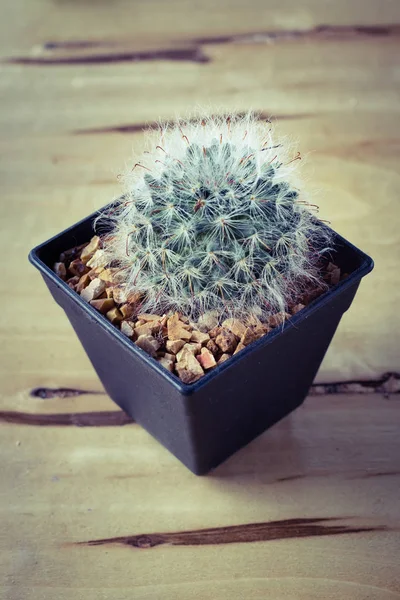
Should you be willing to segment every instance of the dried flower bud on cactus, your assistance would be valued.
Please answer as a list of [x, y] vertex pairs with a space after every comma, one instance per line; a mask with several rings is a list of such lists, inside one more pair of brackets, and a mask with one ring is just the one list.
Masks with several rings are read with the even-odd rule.
[[143, 292], [143, 310], [159, 312], [176, 310], [195, 318], [207, 310], [217, 310], [220, 315], [245, 318], [253, 314], [265, 316], [287, 309], [288, 305], [295, 303], [307, 287], [322, 283], [318, 266], [321, 255], [330, 245], [330, 232], [315, 218], [292, 179], [298, 156], [288, 156], [284, 147], [272, 138], [270, 123], [257, 121], [250, 114], [243, 117], [207, 117], [167, 126], [149, 136], [152, 147], [125, 177], [127, 192], [98, 217], [108, 232], [104, 240], [104, 251], [109, 263], [118, 268], [129, 292]]

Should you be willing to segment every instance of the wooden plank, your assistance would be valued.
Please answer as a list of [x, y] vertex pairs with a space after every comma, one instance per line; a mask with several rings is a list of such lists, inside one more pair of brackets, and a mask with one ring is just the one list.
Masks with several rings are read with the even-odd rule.
[[[0, 2], [1, 109], [0, 132], [3, 274], [0, 283], [3, 304], [0, 319], [0, 425], [2, 436], [0, 566], [3, 596], [8, 600], [143, 599], [317, 599], [382, 600], [400, 597], [398, 488], [400, 475], [398, 379], [382, 377], [386, 371], [399, 371], [399, 258], [398, 207], [400, 135], [398, 84], [400, 7], [389, 0], [323, 2], [208, 0], [199, 3], [177, 0], [98, 2], [4, 0]], [[304, 406], [205, 478], [196, 478], [108, 400], [66, 318], [26, 259], [29, 249], [104, 204], [120, 192], [115, 176], [143, 147], [142, 126], [189, 110], [196, 104], [211, 104], [214, 110], [255, 110], [278, 118], [277, 131], [299, 143], [307, 186], [334, 228], [375, 257], [377, 269], [363, 282], [352, 309], [346, 314], [318, 375], [319, 382], [355, 381], [353, 388], [317, 387]], [[337, 394], [344, 389], [361, 390], [360, 394]], [[367, 389], [357, 382], [374, 379]]]
[[[206, 477], [195, 477], [136, 424], [80, 427], [74, 421], [57, 427], [50, 423], [40, 428], [33, 422], [1, 424], [3, 451], [2, 550], [7, 585], [6, 598], [70, 598], [74, 597], [153, 598], [263, 597], [334, 598], [355, 599], [396, 597], [400, 584], [397, 565], [399, 536], [398, 486], [400, 481], [399, 402], [378, 395], [340, 396], [310, 397], [305, 405]], [[114, 409], [108, 400], [91, 395], [48, 399], [26, 399], [24, 410], [38, 415]]]

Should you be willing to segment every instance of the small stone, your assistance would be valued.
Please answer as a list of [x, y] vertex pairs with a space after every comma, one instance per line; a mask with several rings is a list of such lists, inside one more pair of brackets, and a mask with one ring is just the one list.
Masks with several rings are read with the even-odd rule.
[[146, 322], [157, 320], [160, 320], [160, 315], [153, 314], [147, 313], [141, 313], [138, 315], [138, 319], [139, 319]]
[[104, 281], [97, 278], [92, 280], [90, 284], [84, 289], [83, 289], [81, 293], [81, 297], [88, 302], [89, 302], [99, 297], [104, 291], [106, 286]]
[[104, 250], [100, 249], [98, 249], [88, 261], [86, 266], [91, 268], [91, 269], [99, 267], [106, 267], [107, 263], [107, 261]]
[[73, 289], [75, 289], [77, 284], [78, 284], [80, 279], [78, 276], [74, 276], [74, 277], [68, 279], [67, 282], [68, 286], [72, 288]]
[[177, 353], [176, 357], [178, 361], [180, 360], [184, 353], [188, 351], [189, 352], [194, 356], [198, 354], [201, 350], [201, 344], [195, 343], [186, 343], [181, 350]]
[[165, 358], [167, 358], [173, 362], [176, 362], [176, 356], [173, 354], [172, 354], [165, 352], [164, 355]]
[[156, 353], [160, 346], [160, 343], [151, 335], [146, 334], [139, 336], [135, 343], [142, 349], [151, 356], [154, 357], [156, 356]]
[[217, 311], [208, 311], [199, 317], [197, 325], [198, 325], [199, 330], [203, 332], [207, 332], [217, 326], [219, 321], [218, 316], [219, 316]]
[[138, 336], [145, 335], [152, 335], [153, 333], [153, 327], [151, 323], [143, 323], [145, 324], [135, 326], [135, 331]]
[[273, 315], [268, 318], [268, 325], [271, 327], [276, 327], [282, 324], [291, 317], [290, 316], [289, 314], [285, 312], [280, 312]]
[[253, 315], [251, 315], [246, 321], [247, 325], [252, 328], [253, 331], [256, 337], [256, 339], [258, 339], [268, 333], [270, 329], [269, 329], [268, 325], [262, 323], [257, 316]]
[[103, 267], [92, 268], [88, 273], [89, 277], [93, 280], [93, 279], [98, 278], [99, 274], [103, 271]]
[[127, 303], [135, 305], [139, 303], [142, 298], [142, 293], [137, 291], [136, 291], [129, 293], [126, 297], [126, 301]]
[[[120, 311], [117, 307], [114, 307], [105, 314], [107, 318], [112, 324], [116, 325], [120, 323], [123, 319], [123, 317]], [[106, 299], [107, 302], [110, 299]]]
[[331, 285], [335, 285], [340, 282], [341, 272], [340, 268], [336, 267], [338, 268], [336, 268], [330, 272], [330, 281]]
[[208, 331], [210, 338], [214, 339], [220, 334], [221, 330], [222, 330], [220, 326], [217, 326]]
[[207, 342], [206, 347], [211, 352], [212, 352], [215, 357], [220, 351], [219, 347], [217, 345], [214, 340], [211, 339]]
[[203, 345], [207, 343], [210, 339], [210, 337], [208, 333], [204, 333], [198, 330], [194, 329], [192, 332], [191, 337], [191, 341], [199, 343]]
[[166, 349], [170, 352], [174, 354], [176, 354], [183, 348], [184, 344], [185, 344], [183, 340], [179, 339], [177, 340], [167, 340], [166, 343]]
[[235, 350], [233, 354], [237, 354], [238, 353], [246, 347], [242, 342], [243, 341], [240, 341]]
[[130, 338], [131, 338], [135, 335], [134, 324], [131, 322], [125, 320], [121, 322], [121, 326], [120, 329], [123, 334]]
[[231, 354], [227, 353], [223, 353], [217, 363], [219, 365], [223, 363], [230, 358], [231, 358]]
[[242, 337], [246, 330], [246, 326], [240, 321], [238, 319], [230, 318], [231, 319], [227, 319], [222, 323], [222, 327], [223, 327], [228, 330], [235, 334], [238, 338]]
[[296, 314], [305, 307], [305, 305], [300, 303], [296, 305], [291, 309], [292, 315]]
[[221, 331], [216, 338], [215, 341], [223, 353], [232, 353], [235, 351], [237, 344], [237, 339], [235, 335], [231, 332], [221, 328]]
[[123, 305], [119, 307], [119, 309], [124, 319], [128, 319], [132, 316], [134, 312], [134, 308], [132, 305], [128, 304], [123, 304]]
[[107, 298], [113, 298], [113, 288], [111, 287], [108, 288], [107, 287], [105, 291]]
[[74, 259], [70, 264], [68, 268], [69, 272], [74, 276], [76, 275], [76, 276], [80, 277], [86, 273], [88, 273], [89, 270], [85, 264], [79, 259]]
[[117, 286], [113, 287], [113, 295], [114, 299], [117, 304], [123, 304], [127, 302], [127, 296], [125, 288], [122, 286]]
[[80, 256], [81, 260], [86, 264], [93, 256], [98, 249], [100, 248], [101, 242], [99, 236], [94, 236], [89, 243], [83, 249]]
[[116, 268], [108, 268], [106, 269], [102, 269], [102, 270], [98, 275], [98, 277], [107, 283], [115, 283], [116, 273], [120, 270]]
[[178, 313], [174, 313], [167, 321], [168, 338], [170, 340], [175, 340], [179, 339], [186, 340], [190, 340], [191, 336], [191, 332], [187, 331], [183, 326], [184, 325], [179, 319]]
[[166, 357], [161, 357], [156, 360], [162, 365], [162, 366], [168, 370], [168, 371], [173, 372], [174, 368], [174, 362], [168, 358]]
[[90, 301], [90, 304], [97, 310], [103, 314], [105, 314], [109, 312], [115, 306], [113, 300], [108, 298], [104, 298], [106, 299], [98, 299]]
[[193, 354], [188, 350], [183, 352], [180, 360], [176, 363], [175, 367], [178, 374], [180, 378], [183, 382], [187, 384], [192, 383], [196, 381], [204, 375], [204, 372], [201, 366]]
[[56, 262], [54, 265], [53, 269], [57, 276], [64, 280], [66, 279], [66, 275], [67, 275], [65, 264], [62, 262]]
[[258, 338], [253, 328], [249, 327], [247, 328], [246, 328], [241, 338], [239, 343], [243, 344], [245, 346], [257, 340]]
[[86, 273], [80, 278], [78, 283], [76, 286], [76, 290], [79, 294], [84, 289], [90, 284], [91, 280], [88, 273]]
[[203, 347], [200, 354], [196, 357], [198, 361], [204, 370], [207, 370], [216, 366], [216, 362], [213, 354], [207, 348]]

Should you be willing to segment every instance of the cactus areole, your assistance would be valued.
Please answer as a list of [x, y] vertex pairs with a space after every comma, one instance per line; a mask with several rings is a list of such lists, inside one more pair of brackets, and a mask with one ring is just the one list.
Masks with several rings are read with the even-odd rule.
[[148, 134], [148, 149], [124, 176], [125, 194], [101, 213], [96, 222], [97, 229], [108, 231], [103, 240], [104, 248], [109, 264], [119, 269], [118, 278], [126, 287], [126, 292], [140, 292], [143, 296], [143, 309], [160, 313], [176, 310], [195, 319], [206, 311], [215, 310], [223, 317], [232, 316], [243, 319], [253, 315], [263, 318], [280, 311], [286, 311], [309, 287], [324, 286], [320, 271], [321, 257], [332, 246], [330, 230], [317, 220], [311, 206], [295, 178], [300, 155], [273, 138], [270, 121], [261, 121], [249, 114], [239, 117], [202, 117], [164, 126]]

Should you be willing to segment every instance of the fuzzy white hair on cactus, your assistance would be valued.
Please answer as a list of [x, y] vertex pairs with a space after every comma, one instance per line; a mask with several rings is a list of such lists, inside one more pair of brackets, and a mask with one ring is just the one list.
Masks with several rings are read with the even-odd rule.
[[315, 218], [311, 206], [304, 198], [294, 177], [299, 155], [290, 155], [284, 144], [274, 139], [270, 122], [260, 121], [250, 113], [242, 116], [199, 117], [193, 120], [180, 120], [148, 133], [148, 149], [124, 177], [126, 192], [122, 197], [101, 213], [99, 219], [108, 232], [104, 239], [104, 249], [110, 264], [119, 268], [119, 276], [129, 292], [140, 292], [143, 296], [142, 309], [154, 312], [177, 310], [194, 318], [208, 310], [217, 310], [221, 316], [234, 316], [245, 319], [253, 314], [264, 317], [286, 309], [311, 285], [323, 285], [319, 266], [321, 257], [331, 246], [330, 230]]

